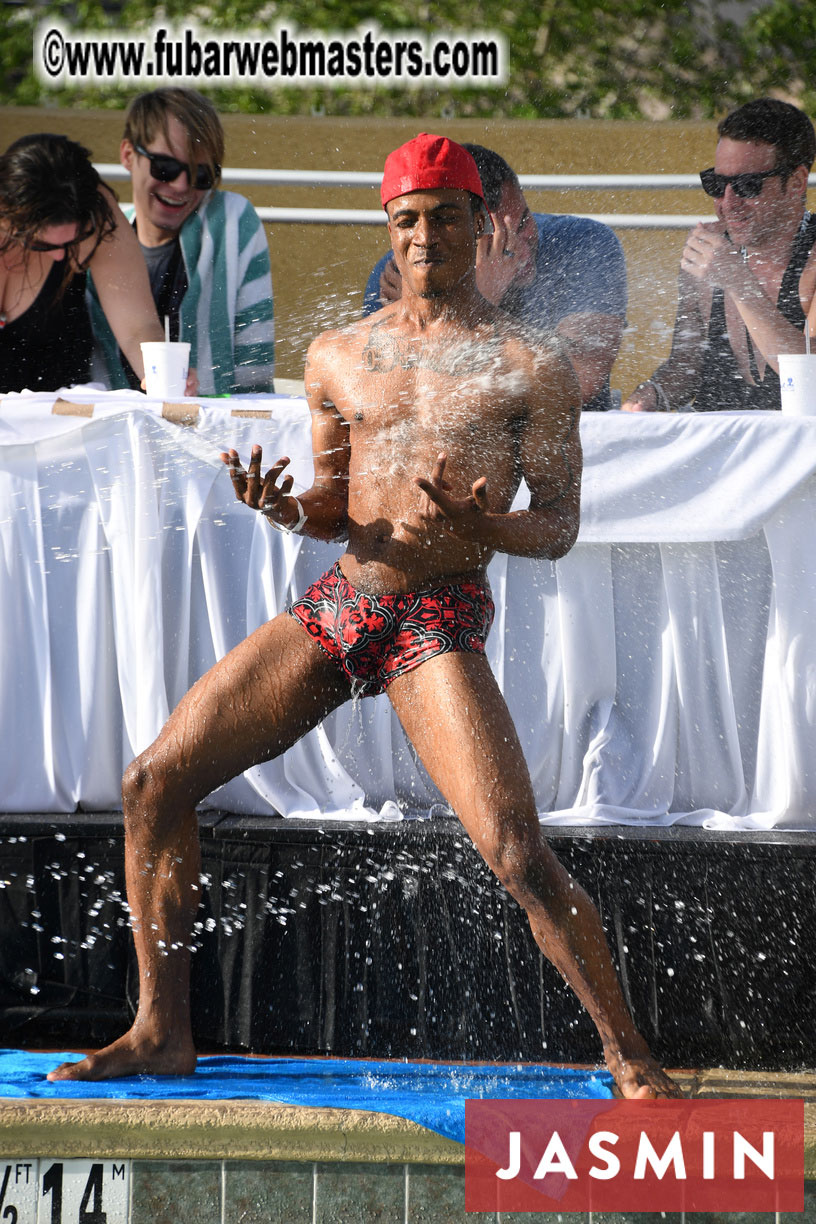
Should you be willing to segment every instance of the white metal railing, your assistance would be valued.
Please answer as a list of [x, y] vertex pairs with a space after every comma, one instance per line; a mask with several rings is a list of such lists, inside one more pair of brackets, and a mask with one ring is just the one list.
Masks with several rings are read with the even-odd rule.
[[[519, 180], [523, 189], [571, 192], [583, 190], [701, 190], [698, 174], [562, 174], [558, 175], [520, 175]], [[378, 188], [382, 173], [345, 171], [278, 170], [238, 168], [224, 168], [221, 178], [225, 185], [294, 186], [349, 188]], [[363, 209], [283, 207], [263, 206], [255, 208], [261, 220], [268, 223], [295, 224], [382, 225], [386, 219], [381, 208]], [[601, 214], [580, 213], [570, 209], [571, 213], [602, 222], [613, 228], [642, 228], [687, 229], [701, 221], [711, 221], [712, 214], [609, 213]], [[118, 163], [97, 163], [96, 168], [104, 180], [120, 182], [129, 180], [129, 172]], [[816, 175], [810, 175], [809, 186], [816, 187]]]
[[[557, 175], [520, 175], [519, 180], [523, 188], [531, 190], [610, 190], [700, 189], [699, 175], [693, 174], [625, 174], [611, 175], [589, 174], [561, 174]], [[221, 174], [225, 182], [246, 185], [379, 188], [382, 172], [287, 170], [237, 168], [225, 168]], [[114, 181], [123, 181], [129, 177], [129, 172], [118, 163], [106, 163], [95, 166], [102, 177]]]
[[[261, 220], [267, 223], [287, 224], [291, 223], [332, 225], [384, 225], [386, 218], [383, 209], [372, 210], [266, 207], [260, 206], [255, 209]], [[599, 221], [613, 228], [675, 228], [688, 229], [699, 222], [713, 220], [713, 214], [701, 215], [669, 214], [625, 214], [621, 213], [599, 214], [584, 213], [569, 209], [570, 214]]]

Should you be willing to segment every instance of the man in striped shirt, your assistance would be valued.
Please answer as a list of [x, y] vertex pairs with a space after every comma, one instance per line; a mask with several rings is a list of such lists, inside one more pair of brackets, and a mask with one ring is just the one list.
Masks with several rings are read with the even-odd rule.
[[[170, 338], [191, 342], [190, 364], [197, 372], [200, 395], [254, 394], [273, 391], [274, 359], [273, 301], [268, 246], [262, 225], [250, 202], [238, 194], [217, 190], [224, 153], [224, 132], [218, 115], [211, 102], [193, 90], [167, 87], [137, 96], [128, 109], [119, 157], [132, 176], [133, 206], [129, 209], [148, 269], [152, 289], [160, 319], [169, 318]], [[113, 387], [138, 386], [100, 312], [92, 289], [90, 302], [99, 359], [96, 370]]]

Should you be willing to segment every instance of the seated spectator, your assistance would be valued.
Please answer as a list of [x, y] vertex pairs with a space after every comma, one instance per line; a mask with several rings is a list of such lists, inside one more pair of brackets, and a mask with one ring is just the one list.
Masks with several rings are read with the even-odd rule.
[[808, 319], [812, 335], [816, 328], [816, 253], [816, 219], [806, 209], [807, 176], [816, 156], [816, 135], [810, 119], [794, 105], [765, 97], [742, 105], [719, 123], [714, 167], [701, 172], [702, 189], [715, 200], [717, 221], [697, 224], [687, 239], [680, 263], [677, 313], [670, 357], [621, 405], [625, 411], [674, 411], [689, 406], [695, 411], [781, 409], [777, 354], [805, 352], [804, 328]]
[[[261, 222], [249, 201], [239, 194], [217, 190], [224, 153], [224, 133], [218, 114], [209, 100], [189, 89], [169, 88], [143, 94], [134, 99], [127, 112], [119, 157], [132, 176], [133, 206], [125, 212], [131, 216], [147, 267], [159, 318], [169, 318], [171, 339], [191, 342], [190, 364], [197, 369], [200, 394], [211, 395], [273, 392], [274, 340], [273, 303], [268, 245]], [[94, 327], [112, 386], [134, 385], [133, 375], [122, 362], [112, 337], [92, 305]]]
[[[494, 232], [479, 239], [475, 275], [482, 296], [507, 310], [537, 332], [555, 333], [563, 340], [581, 386], [584, 410], [606, 410], [613, 407], [609, 378], [620, 344], [626, 313], [626, 268], [620, 242], [609, 227], [589, 219], [569, 215], [531, 214], [516, 173], [500, 155], [478, 144], [468, 143], [464, 146], [476, 160]], [[363, 313], [367, 315], [400, 296], [399, 277], [390, 251], [375, 265], [365, 289]]]
[[62, 135], [36, 134], [17, 139], [0, 158], [0, 391], [53, 390], [89, 382], [92, 350], [92, 331], [85, 299], [86, 271], [93, 271], [102, 313], [140, 380], [144, 373], [139, 342], [163, 338], [137, 242], [110, 189], [101, 180], [86, 149]]

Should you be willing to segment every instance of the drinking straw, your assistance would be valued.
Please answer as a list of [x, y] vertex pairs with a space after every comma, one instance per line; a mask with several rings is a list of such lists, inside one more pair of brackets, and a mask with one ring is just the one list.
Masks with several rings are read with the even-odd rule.
[[165, 338], [166, 342], [170, 342], [169, 316], [165, 315], [164, 317], [165, 333]]

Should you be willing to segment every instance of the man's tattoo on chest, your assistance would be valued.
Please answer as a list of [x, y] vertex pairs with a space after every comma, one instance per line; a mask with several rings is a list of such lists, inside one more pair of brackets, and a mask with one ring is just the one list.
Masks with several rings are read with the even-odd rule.
[[395, 370], [421, 369], [453, 376], [484, 373], [492, 369], [499, 371], [502, 358], [502, 342], [498, 336], [483, 336], [447, 341], [426, 341], [406, 340], [373, 328], [362, 351], [363, 367], [368, 373], [389, 373]]

